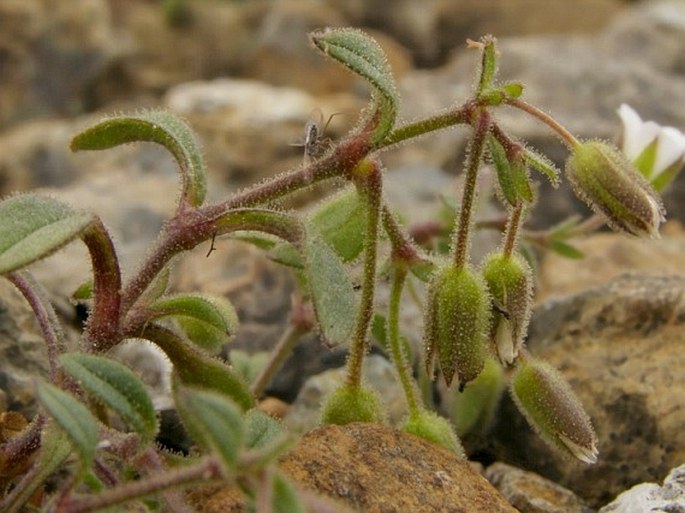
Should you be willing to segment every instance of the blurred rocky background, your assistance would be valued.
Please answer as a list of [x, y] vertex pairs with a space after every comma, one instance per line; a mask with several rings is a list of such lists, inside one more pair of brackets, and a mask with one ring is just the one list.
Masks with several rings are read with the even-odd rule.
[[[356, 26], [373, 34], [387, 53], [402, 96], [401, 119], [410, 120], [464, 100], [471, 90], [478, 55], [464, 44], [489, 32], [499, 39], [501, 78], [524, 82], [526, 99], [552, 114], [581, 138], [618, 138], [621, 126], [615, 109], [628, 102], [644, 118], [685, 130], [685, 0], [0, 0], [0, 196], [38, 188], [99, 214], [115, 235], [125, 269], [132, 270], [172, 209], [178, 183], [172, 158], [152, 145], [134, 145], [103, 152], [71, 154], [68, 141], [79, 130], [106, 115], [149, 108], [168, 108], [185, 117], [197, 132], [209, 164], [210, 197], [217, 198], [301, 163], [303, 127], [313, 117], [332, 118], [325, 135], [334, 141], [353, 126], [368, 97], [368, 87], [311, 49], [306, 33], [325, 26]], [[531, 352], [548, 358], [571, 381], [596, 423], [600, 441], [600, 462], [590, 470], [558, 460], [536, 440], [505, 397], [490, 442], [476, 441], [469, 450], [489, 466], [485, 474], [521, 512], [634, 511], [620, 508], [634, 499], [607, 504], [621, 492], [646, 481], [652, 497], [666, 511], [685, 511], [681, 464], [685, 461], [685, 386], [683, 284], [685, 269], [685, 173], [664, 196], [669, 218], [661, 240], [643, 242], [603, 232], [578, 242], [587, 259], [578, 261], [545, 254], [539, 262], [538, 307], [529, 343]], [[202, 247], [177, 266], [175, 288], [225, 294], [235, 303], [243, 325], [235, 345], [248, 350], [271, 348], [286, 322], [294, 283], [289, 272], [264, 258], [256, 249], [235, 242], [217, 241], [217, 249], [208, 260]], [[440, 206], [439, 194], [456, 186], [469, 131], [458, 127], [385, 152], [388, 202], [413, 222], [432, 219]], [[45, 367], [42, 345], [24, 305], [6, 284], [0, 285], [0, 408], [33, 412], [31, 376]], [[292, 411], [305, 420], [330, 385], [321, 374], [303, 387], [307, 377], [343, 363], [344, 349], [326, 350], [312, 336], [304, 341], [268, 392], [291, 403], [303, 389]], [[66, 298], [88, 276], [85, 250], [75, 244], [32, 269], [49, 288], [61, 313], [77, 327], [77, 313]], [[548, 129], [517, 111], [503, 110], [497, 114], [502, 124], [563, 167], [566, 151]], [[574, 213], [589, 214], [564, 185], [553, 191], [543, 179], [531, 226], [547, 227]], [[378, 355], [368, 377], [387, 385], [393, 374], [386, 361]], [[420, 341], [420, 310], [408, 311], [405, 329], [410, 340]], [[490, 234], [475, 244], [476, 254], [487, 252], [498, 239]], [[493, 211], [486, 198], [482, 199], [484, 216]]]

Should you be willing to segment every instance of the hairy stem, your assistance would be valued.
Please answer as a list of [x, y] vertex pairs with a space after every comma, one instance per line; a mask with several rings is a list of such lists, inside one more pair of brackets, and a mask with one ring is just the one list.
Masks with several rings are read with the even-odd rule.
[[56, 314], [48, 298], [47, 292], [33, 277], [30, 273], [23, 271], [10, 273], [6, 276], [21, 293], [29, 304], [37, 320], [46, 344], [49, 368], [50, 380], [53, 384], [57, 382], [58, 372], [58, 356], [64, 349], [64, 335]]
[[283, 362], [306, 331], [290, 323], [275, 346], [270, 352], [268, 361], [254, 382], [251, 386], [251, 392], [257, 399], [261, 395], [276, 373], [281, 366]]
[[531, 115], [549, 126], [552, 130], [556, 132], [563, 142], [571, 149], [577, 146], [580, 142], [567, 129], [545, 112], [535, 106], [517, 98], [507, 98], [505, 101], [510, 105]]
[[503, 250], [503, 256], [510, 257], [516, 247], [524, 206], [520, 201], [512, 210], [507, 225]]
[[407, 271], [405, 267], [401, 265], [394, 268], [390, 296], [387, 325], [388, 327], [388, 340], [392, 356], [407, 402], [410, 415], [416, 414], [420, 411], [420, 406], [415, 385], [410, 371], [410, 367], [408, 357], [400, 341], [399, 328], [399, 310], [403, 287], [406, 279]]
[[56, 513], [86, 513], [95, 510], [122, 504], [173, 488], [187, 485], [197, 482], [202, 482], [221, 478], [221, 467], [218, 461], [212, 457], [208, 457], [197, 463], [170, 471], [157, 473], [138, 481], [133, 481], [94, 495], [69, 497], [64, 498], [57, 507]]
[[360, 193], [365, 200], [368, 219], [366, 233], [364, 234], [365, 246], [361, 299], [354, 333], [347, 362], [347, 373], [346, 384], [351, 387], [359, 387], [361, 383], [362, 366], [363, 358], [367, 348], [367, 336], [373, 313], [373, 304], [375, 293], [377, 251], [382, 189], [382, 179], [379, 165], [376, 160], [369, 163], [372, 168], [369, 175], [360, 180]]
[[403, 141], [411, 139], [435, 131], [451, 127], [460, 124], [467, 123], [473, 105], [467, 102], [464, 106], [441, 114], [422, 119], [406, 124], [395, 129], [387, 135], [385, 139], [377, 145], [376, 149], [383, 149], [397, 144]]
[[490, 125], [490, 114], [484, 110], [479, 115], [474, 127], [474, 134], [469, 148], [466, 166], [466, 173], [460, 213], [454, 235], [453, 252], [453, 262], [458, 267], [463, 267], [467, 264], [471, 229], [471, 220], [476, 192], [477, 176], [483, 156], [485, 141]]

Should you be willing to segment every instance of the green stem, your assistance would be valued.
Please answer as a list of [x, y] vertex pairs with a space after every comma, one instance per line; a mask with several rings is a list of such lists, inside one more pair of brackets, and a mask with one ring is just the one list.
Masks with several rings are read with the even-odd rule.
[[280, 339], [270, 353], [268, 362], [262, 369], [254, 382], [251, 386], [251, 391], [255, 398], [259, 398], [262, 393], [273, 377], [281, 366], [283, 362], [306, 331], [304, 331], [298, 327], [290, 324], [282, 335]]
[[506, 103], [531, 115], [547, 125], [553, 130], [554, 130], [561, 139], [571, 150], [580, 144], [577, 138], [562, 125], [549, 115], [540, 109], [518, 98], [506, 98]]
[[399, 333], [399, 310], [403, 287], [406, 279], [407, 271], [403, 265], [393, 267], [394, 271], [391, 288], [388, 315], [388, 340], [392, 356], [407, 402], [410, 416], [419, 413], [421, 408], [417, 395], [416, 387], [409, 369], [409, 362], [405, 351], [401, 344]]
[[524, 208], [523, 204], [520, 201], [512, 210], [507, 225], [503, 250], [503, 256], [510, 257], [516, 247], [521, 220]]
[[463, 267], [467, 264], [471, 227], [471, 221], [476, 192], [477, 176], [484, 152], [485, 142], [490, 125], [490, 117], [489, 112], [482, 110], [475, 124], [474, 134], [469, 148], [466, 166], [466, 173], [460, 213], [454, 235], [453, 254], [453, 262], [458, 267]]
[[415, 121], [404, 125], [397, 128], [387, 135], [385, 139], [378, 144], [375, 149], [379, 150], [422, 135], [435, 131], [451, 127], [460, 124], [464, 124], [468, 122], [470, 112], [472, 111], [473, 105], [468, 102], [460, 108], [451, 110], [444, 113]]
[[369, 176], [364, 178], [359, 185], [361, 197], [365, 199], [368, 220], [365, 236], [365, 247], [361, 297], [355, 329], [347, 361], [347, 373], [346, 384], [351, 388], [357, 388], [361, 386], [362, 365], [367, 346], [367, 334], [372, 318], [376, 276], [377, 247], [381, 204], [382, 182], [380, 167], [377, 161], [370, 162], [372, 169]]

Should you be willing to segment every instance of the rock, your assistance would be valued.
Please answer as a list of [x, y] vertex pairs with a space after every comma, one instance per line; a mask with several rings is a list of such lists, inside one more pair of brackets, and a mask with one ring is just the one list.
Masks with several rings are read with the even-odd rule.
[[496, 458], [536, 472], [566, 486], [595, 507], [602, 505], [619, 493], [640, 482], [663, 479], [668, 471], [685, 460], [685, 439], [681, 428], [685, 423], [685, 405], [679, 392], [685, 387], [685, 356], [682, 351], [684, 341], [685, 303], [683, 296], [685, 277], [672, 275], [652, 276], [629, 274], [617, 278], [602, 286], [568, 297], [547, 301], [538, 307], [533, 317], [528, 344], [531, 354], [546, 360], [559, 369], [578, 396], [592, 420], [599, 439], [599, 458], [597, 463], [589, 467], [557, 457], [527, 425], [507, 396], [502, 402], [492, 437]]
[[490, 482], [507, 500], [513, 506], [522, 513], [594, 513], [593, 509], [588, 506], [571, 491], [559, 485], [532, 472], [528, 472], [500, 462], [496, 462], [488, 467], [485, 471], [485, 476]]
[[0, 278], [0, 362], [0, 412], [7, 411], [18, 412], [30, 420], [37, 411], [35, 395], [35, 379], [48, 379], [48, 361], [46, 344], [41, 335], [33, 313], [25, 299], [9, 281]]
[[325, 125], [328, 117], [334, 113], [343, 113], [332, 118], [325, 132], [324, 138], [337, 138], [355, 122], [357, 114], [365, 102], [348, 95], [315, 97], [297, 89], [286, 87], [275, 87], [259, 81], [236, 79], [218, 79], [213, 81], [182, 84], [171, 89], [165, 97], [165, 103], [168, 108], [187, 118], [204, 146], [210, 174], [217, 180], [236, 188], [255, 183], [267, 177], [302, 164], [303, 160], [302, 142], [305, 125], [310, 120]]
[[[334, 368], [311, 377], [304, 383], [287, 416], [284, 420], [288, 427], [297, 432], [303, 432], [311, 429], [318, 425], [321, 413], [321, 406], [327, 396], [334, 392], [344, 381], [346, 375], [344, 367]], [[407, 413], [406, 401], [396, 375], [395, 367], [381, 355], [371, 354], [364, 359], [363, 378], [367, 385], [379, 393], [391, 425], [398, 425]]]
[[50, 0], [3, 0], [0, 4], [0, 88], [0, 127], [36, 116], [64, 115], [82, 112], [87, 107], [85, 98], [90, 85], [99, 78], [103, 71], [116, 56], [116, 40], [111, 26], [108, 6], [106, 0], [83, 0], [76, 5], [72, 2], [54, 2]]
[[644, 275], [651, 274], [664, 274], [683, 275], [685, 271], [685, 234], [677, 222], [672, 222], [664, 226], [664, 235], [661, 239], [649, 240], [636, 238], [614, 233], [596, 233], [584, 238], [572, 241], [574, 246], [585, 254], [585, 258], [578, 260], [563, 257], [551, 251], [546, 252], [540, 262], [538, 280], [536, 291], [536, 301], [540, 303], [550, 296], [578, 293], [589, 288], [601, 285], [626, 272], [637, 271]]
[[302, 487], [337, 498], [364, 513], [419, 513], [452, 511], [485, 512], [516, 512], [465, 460], [459, 459], [453, 454], [422, 439], [380, 425], [356, 423], [344, 426], [325, 426], [305, 434], [296, 445], [280, 462], [281, 469]]
[[662, 486], [655, 483], [642, 483], [620, 494], [614, 501], [600, 509], [598, 513], [632, 513], [653, 512], [676, 513], [685, 511], [685, 465], [681, 465], [671, 471], [665, 479]]

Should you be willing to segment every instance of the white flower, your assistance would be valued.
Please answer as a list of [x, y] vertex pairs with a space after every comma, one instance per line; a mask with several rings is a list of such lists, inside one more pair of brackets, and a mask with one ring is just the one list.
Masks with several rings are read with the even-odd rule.
[[664, 127], [652, 121], [643, 121], [639, 115], [628, 104], [622, 104], [617, 111], [623, 123], [624, 127], [622, 138], [622, 150], [628, 158], [657, 190], [663, 190], [675, 177], [685, 163], [685, 134], [673, 127]]

